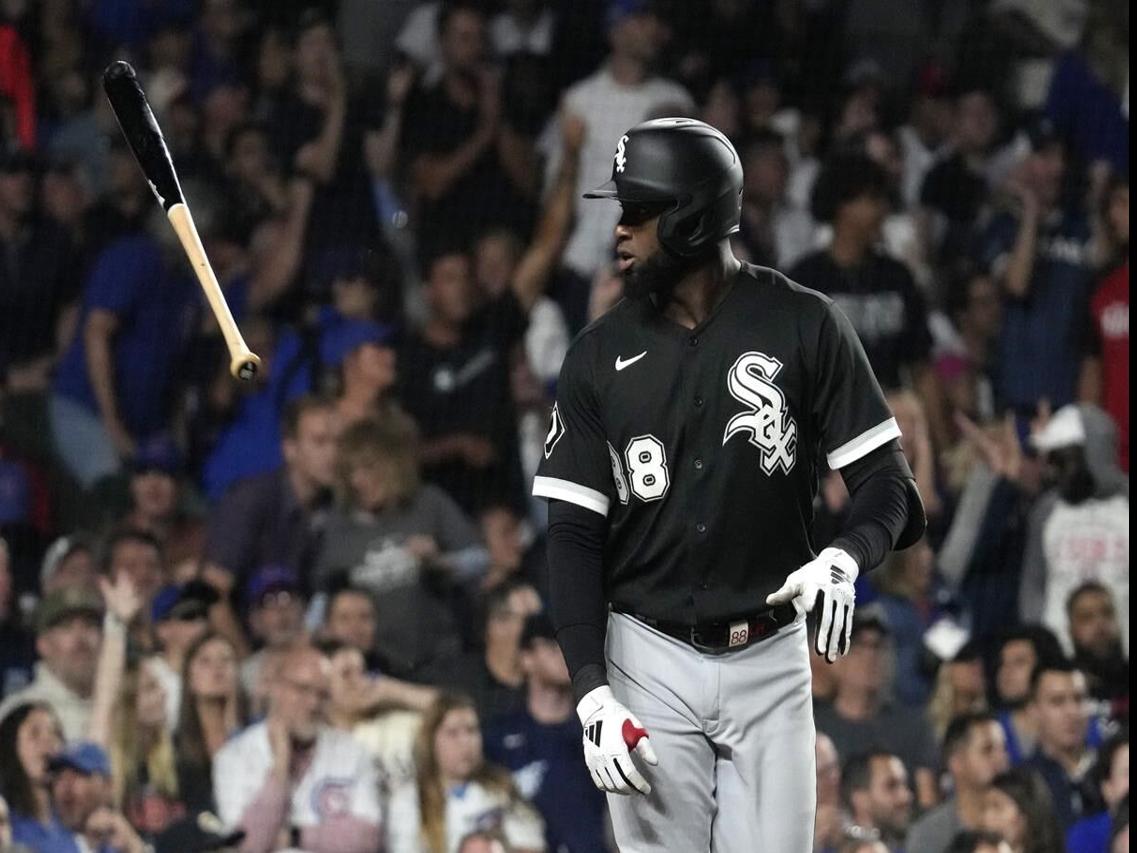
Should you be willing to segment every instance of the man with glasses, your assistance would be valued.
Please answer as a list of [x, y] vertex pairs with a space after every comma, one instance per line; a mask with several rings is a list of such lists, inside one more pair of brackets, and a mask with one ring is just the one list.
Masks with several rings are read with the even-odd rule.
[[860, 752], [870, 745], [887, 743], [890, 748], [913, 773], [921, 806], [928, 807], [936, 802], [935, 770], [937, 761], [934, 738], [928, 724], [923, 716], [887, 703], [885, 699], [889, 673], [890, 633], [882, 614], [872, 605], [859, 610], [854, 614], [850, 652], [832, 668], [837, 691], [831, 703], [818, 703], [814, 711], [817, 730], [826, 734], [832, 739], [843, 759]]
[[313, 851], [373, 851], [381, 844], [377, 773], [368, 754], [350, 734], [332, 729], [324, 723], [330, 690], [327, 658], [310, 645], [297, 645], [282, 657], [271, 682], [267, 718], [226, 743], [214, 758], [214, 792], [220, 818], [227, 827], [245, 831], [245, 849], [300, 848]]

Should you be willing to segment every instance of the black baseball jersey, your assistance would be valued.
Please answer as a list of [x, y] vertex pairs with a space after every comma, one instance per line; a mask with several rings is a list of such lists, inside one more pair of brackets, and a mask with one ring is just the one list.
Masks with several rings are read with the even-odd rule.
[[692, 330], [665, 317], [649, 300], [625, 300], [581, 333], [570, 349], [562, 367], [543, 458], [532, 491], [537, 496], [568, 501], [609, 517], [604, 553], [606, 596], [616, 608], [659, 619], [695, 624], [757, 613], [790, 573], [814, 557], [809, 535], [821, 450], [837, 470], [901, 435], [850, 323], [828, 297], [798, 285], [774, 270], [745, 264], [711, 315]]

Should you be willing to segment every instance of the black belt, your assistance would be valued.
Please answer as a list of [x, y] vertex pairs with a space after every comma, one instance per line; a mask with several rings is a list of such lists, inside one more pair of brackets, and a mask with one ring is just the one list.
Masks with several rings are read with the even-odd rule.
[[791, 602], [772, 608], [752, 617], [741, 617], [735, 620], [695, 625], [659, 620], [629, 611], [622, 611], [656, 630], [687, 643], [703, 653], [719, 654], [745, 647], [773, 636], [782, 628], [793, 623], [797, 616], [797, 611]]

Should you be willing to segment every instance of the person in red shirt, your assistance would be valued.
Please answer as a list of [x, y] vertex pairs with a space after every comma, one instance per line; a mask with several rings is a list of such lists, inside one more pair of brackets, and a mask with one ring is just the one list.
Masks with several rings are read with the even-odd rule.
[[1083, 366], [1079, 396], [1083, 400], [1101, 405], [1117, 424], [1120, 440], [1120, 461], [1124, 471], [1129, 472], [1129, 189], [1128, 178], [1114, 178], [1103, 193], [1101, 216], [1105, 240], [1109, 249], [1108, 264], [1090, 303], [1090, 333], [1088, 337], [1088, 348]]

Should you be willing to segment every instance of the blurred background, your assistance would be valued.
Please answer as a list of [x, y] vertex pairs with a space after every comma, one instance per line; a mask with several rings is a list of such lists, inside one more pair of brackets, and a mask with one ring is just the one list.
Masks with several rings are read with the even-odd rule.
[[[529, 497], [562, 359], [574, 335], [622, 297], [611, 248], [618, 207], [579, 198], [608, 177], [619, 135], [649, 117], [693, 116], [718, 127], [736, 144], [746, 175], [737, 255], [832, 296], [856, 327], [898, 419], [930, 520], [926, 538], [858, 581], [858, 640], [842, 663], [814, 666], [819, 772], [818, 851], [1128, 850], [1129, 428], [1129, 5], [1115, 0], [741, 0], [0, 0], [0, 760], [0, 787], [18, 841], [33, 850], [197, 848], [246, 825], [220, 801], [213, 759], [247, 724], [288, 714], [278, 683], [299, 642], [316, 644], [333, 675], [313, 714], [365, 743], [378, 812], [361, 814], [360, 850], [608, 850], [604, 805], [584, 771], [571, 690], [543, 611], [545, 507]], [[228, 303], [265, 368], [252, 385], [233, 382], [218, 328], [101, 92], [101, 69], [122, 57], [138, 69]], [[823, 471], [816, 500], [816, 549], [838, 531], [849, 501], [839, 475]], [[464, 724], [464, 764], [449, 769], [440, 734]], [[441, 778], [477, 784], [485, 803], [463, 810]], [[213, 810], [224, 819], [209, 833], [195, 816]], [[255, 849], [302, 846], [286, 833]]]

